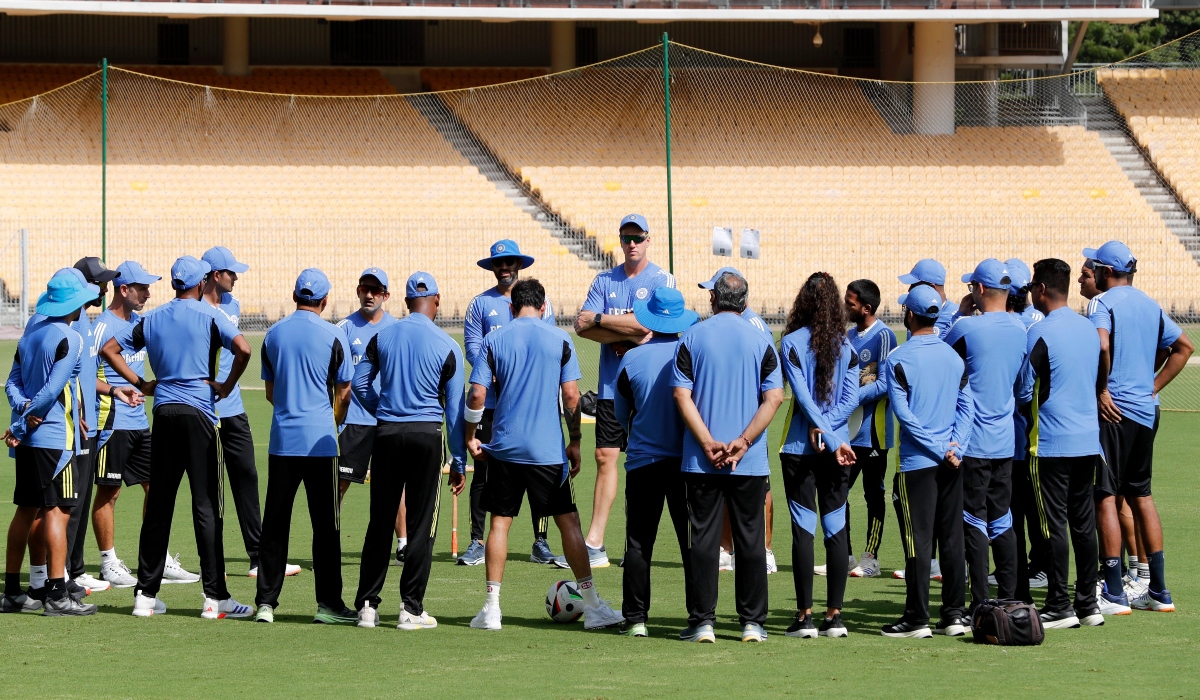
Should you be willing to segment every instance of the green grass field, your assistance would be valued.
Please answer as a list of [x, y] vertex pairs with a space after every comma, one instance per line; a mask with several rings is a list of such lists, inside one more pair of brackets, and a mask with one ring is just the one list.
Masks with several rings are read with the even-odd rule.
[[[30, 615], [0, 616], [0, 684], [7, 697], [210, 697], [249, 693], [259, 697], [455, 697], [477, 693], [489, 697], [615, 698], [684, 695], [692, 697], [922, 694], [928, 696], [1010, 697], [1016, 694], [1061, 697], [1109, 697], [1135, 692], [1144, 697], [1200, 697], [1200, 626], [1200, 525], [1194, 515], [1200, 502], [1194, 435], [1200, 431], [1200, 414], [1166, 413], [1159, 433], [1156, 496], [1166, 532], [1169, 580], [1179, 613], [1136, 612], [1097, 628], [1049, 631], [1044, 645], [1034, 648], [980, 647], [962, 639], [893, 640], [880, 637], [878, 627], [900, 616], [904, 582], [889, 578], [849, 580], [844, 617], [852, 635], [846, 639], [797, 640], [782, 636], [795, 611], [787, 509], [776, 509], [774, 546], [781, 571], [770, 578], [769, 640], [760, 646], [739, 644], [731, 574], [723, 574], [716, 645], [688, 645], [674, 638], [685, 622], [680, 557], [664, 518], [653, 570], [654, 593], [649, 639], [623, 639], [610, 631], [584, 632], [581, 624], [557, 625], [546, 616], [542, 600], [548, 585], [570, 573], [529, 563], [530, 523], [524, 513], [515, 521], [503, 594], [504, 630], [484, 633], [466, 626], [484, 600], [484, 567], [457, 567], [450, 557], [451, 508], [445, 496], [426, 607], [441, 624], [435, 631], [396, 631], [399, 568], [392, 568], [381, 609], [384, 624], [378, 629], [315, 626], [308, 521], [302, 493], [298, 496], [289, 558], [306, 569], [286, 582], [274, 625], [257, 625], [248, 620], [200, 620], [200, 584], [162, 588], [169, 614], [147, 620], [131, 617], [132, 589], [93, 594], [100, 613], [88, 618], [54, 620]], [[353, 487], [347, 496], [342, 519], [344, 598], [353, 601], [370, 487]], [[240, 601], [251, 604], [255, 594], [232, 505], [224, 523], [229, 590]], [[126, 488], [117, 507], [117, 552], [135, 568], [142, 492]], [[198, 569], [186, 487], [180, 491], [171, 545], [191, 571]], [[245, 391], [264, 491], [269, 408], [261, 391]], [[591, 428], [585, 427], [585, 466], [575, 485], [585, 529], [589, 522], [594, 475]], [[881, 559], [887, 572], [901, 564], [894, 512], [889, 508]], [[615, 566], [595, 572], [599, 593], [619, 607], [622, 571]], [[865, 533], [861, 486], [851, 492], [853, 543], [860, 551]], [[624, 512], [619, 499], [606, 537], [610, 556], [620, 558]], [[12, 491], [12, 460], [0, 457], [0, 495]], [[458, 523], [464, 544], [469, 526], [465, 495]], [[88, 539], [89, 571], [99, 570], [94, 539]], [[3, 498], [0, 520], [7, 525], [13, 507]], [[816, 604], [824, 603], [822, 579], [817, 579]], [[557, 533], [551, 530], [551, 546], [560, 550]], [[783, 483], [774, 457], [775, 485]], [[782, 412], [770, 430], [781, 430]]]

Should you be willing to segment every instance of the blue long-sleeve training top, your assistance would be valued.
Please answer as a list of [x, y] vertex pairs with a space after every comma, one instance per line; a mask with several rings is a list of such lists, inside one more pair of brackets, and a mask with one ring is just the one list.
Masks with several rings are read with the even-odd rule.
[[974, 415], [974, 404], [963, 359], [934, 334], [916, 335], [892, 352], [884, 362], [884, 372], [890, 402], [899, 427], [900, 471], [909, 471], [937, 466], [942, 462], [952, 442], [957, 443], [956, 454], [961, 458], [969, 445]]
[[[6, 394], [13, 410], [12, 427], [14, 433], [26, 446], [64, 451], [57, 470], [64, 468], [76, 448], [81, 437], [78, 421], [78, 407], [81, 399], [77, 381], [81, 367], [80, 358], [84, 350], [82, 337], [61, 320], [40, 317], [29, 324], [18, 344], [12, 369], [6, 384]], [[26, 422], [27, 416], [38, 416], [44, 420], [34, 428], [29, 428]]]
[[786, 454], [807, 455], [816, 453], [809, 440], [809, 427], [814, 426], [823, 431], [824, 448], [831, 451], [850, 441], [847, 420], [858, 404], [859, 374], [858, 358], [847, 338], [842, 342], [833, 376], [833, 392], [827, 401], [816, 397], [817, 359], [810, 346], [811, 329], [803, 327], [782, 338], [781, 352], [785, 377], [792, 389], [793, 401], [790, 407], [781, 452]]

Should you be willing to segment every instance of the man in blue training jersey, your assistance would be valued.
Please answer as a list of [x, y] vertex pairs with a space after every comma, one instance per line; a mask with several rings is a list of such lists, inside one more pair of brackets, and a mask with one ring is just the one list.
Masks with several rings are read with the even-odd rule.
[[[211, 270], [210, 264], [185, 255], [171, 266], [171, 279], [176, 298], [148, 313], [105, 344], [100, 355], [112, 369], [145, 394], [154, 396], [154, 425], [151, 438], [151, 484], [140, 535], [138, 572], [133, 614], [142, 618], [165, 612], [166, 605], [157, 599], [167, 557], [167, 548], [177, 493], [185, 472], [189, 480], [194, 528], [200, 557], [202, 584], [205, 596], [201, 618], [248, 617], [253, 609], [234, 600], [226, 587], [223, 544], [223, 481], [219, 467], [216, 401], [230, 394], [248, 363], [251, 352], [248, 342], [224, 316], [201, 298], [202, 284]], [[124, 360], [124, 354], [144, 350], [155, 379], [148, 382], [134, 372]], [[217, 382], [217, 356], [220, 349], [235, 353], [231, 369], [225, 381]]]
[[[880, 370], [882, 364], [897, 343], [895, 335], [889, 327], [876, 317], [881, 299], [880, 289], [872, 280], [853, 280], [847, 287], [844, 301], [848, 319], [853, 325], [847, 332], [847, 337], [853, 348], [859, 363], [858, 404], [862, 413], [858, 431], [851, 437], [850, 444], [854, 449], [856, 459], [850, 471], [848, 488], [852, 488], [859, 475], [863, 477], [863, 493], [867, 511], [867, 534], [862, 556], [852, 567], [849, 573], [850, 577], [875, 577], [880, 575], [881, 567], [878, 556], [883, 534], [886, 510], [884, 481], [887, 469], [888, 450], [894, 448], [894, 428], [886, 393], [886, 385]], [[847, 516], [847, 537], [850, 537], [850, 520]]]
[[[475, 459], [487, 458], [489, 474], [483, 495], [486, 508], [492, 515], [486, 543], [487, 596], [483, 608], [470, 623], [472, 628], [494, 630], [501, 629], [500, 591], [507, 552], [508, 531], [527, 491], [531, 507], [554, 519], [562, 538], [564, 553], [577, 580], [584, 603], [585, 630], [613, 626], [624, 621], [595, 591], [588, 551], [580, 527], [571, 480], [580, 468], [580, 419], [578, 381], [581, 377], [575, 348], [568, 333], [544, 323], [545, 289], [536, 279], [518, 281], [511, 291], [514, 321], [486, 337], [479, 361], [473, 365], [467, 406], [465, 436], [468, 450]], [[497, 393], [492, 438], [486, 445], [476, 435], [489, 386]], [[566, 422], [570, 443], [564, 448], [562, 426]], [[562, 416], [558, 413], [561, 394]]]
[[331, 286], [324, 272], [310, 267], [298, 275], [292, 297], [297, 311], [270, 327], [262, 344], [261, 373], [268, 401], [274, 407], [268, 452], [268, 481], [259, 573], [257, 579], [256, 622], [272, 623], [283, 585], [293, 507], [299, 485], [305, 487], [312, 530], [312, 552], [317, 611], [312, 622], [326, 624], [353, 623], [358, 618], [342, 599], [340, 520], [337, 486], [338, 426], [343, 422], [350, 400], [350, 384], [353, 373], [349, 347], [344, 332], [319, 317], [326, 307]]
[[[1151, 493], [1153, 450], [1159, 418], [1158, 393], [1182, 371], [1194, 349], [1192, 342], [1158, 304], [1132, 285], [1138, 262], [1125, 244], [1111, 240], [1098, 249], [1084, 249], [1083, 256], [1093, 261], [1096, 285], [1101, 293], [1089, 304], [1089, 315], [1100, 337], [1099, 386], [1104, 387], [1099, 397], [1101, 460], [1096, 479], [1102, 569], [1108, 594], [1122, 590], [1120, 571], [1120, 534], [1115, 497], [1121, 495], [1130, 506], [1148, 552], [1150, 585], [1129, 603], [1140, 609], [1170, 612], [1175, 608], [1165, 581], [1162, 527]], [[1160, 353], [1166, 353], [1165, 362], [1156, 376], [1155, 371]]]
[[929, 286], [936, 291], [942, 300], [935, 326], [935, 332], [938, 337], [944, 337], [953, 322], [955, 315], [958, 310], [958, 305], [946, 297], [944, 286], [946, 278], [946, 272], [944, 266], [936, 260], [930, 259], [922, 259], [916, 263], [910, 273], [898, 277], [899, 281], [908, 285], [910, 291], [917, 286], [924, 285]]
[[647, 299], [634, 302], [634, 313], [639, 322], [654, 334], [650, 341], [625, 353], [619, 366], [614, 405], [616, 418], [626, 429], [628, 436], [625, 464], [626, 551], [623, 575], [622, 634], [634, 637], [649, 636], [645, 625], [651, 601], [651, 563], [665, 500], [682, 555], [685, 579], [685, 609], [690, 610], [693, 603], [688, 582], [691, 578], [687, 506], [681, 470], [684, 425], [674, 401], [671, 383], [673, 364], [681, 333], [698, 321], [698, 314], [686, 308], [682, 294], [674, 289], [660, 286]]
[[963, 282], [969, 283], [970, 293], [960, 303], [960, 316], [943, 338], [965, 361], [974, 403], [973, 426], [969, 446], [964, 447], [962, 461], [964, 537], [971, 594], [970, 611], [989, 598], [988, 550], [990, 542], [999, 599], [1012, 599], [1016, 592], [1017, 551], [1011, 511], [1014, 436], [1015, 387], [1026, 353], [1026, 333], [1024, 324], [1005, 311], [1011, 280], [1004, 263], [990, 257], [978, 264], [973, 272], [963, 275]]
[[[895, 623], [882, 627], [883, 636], [899, 638], [929, 638], [935, 633], [961, 637], [971, 628], [964, 614], [965, 572], [962, 517], [963, 495], [962, 453], [969, 445], [973, 422], [974, 404], [963, 359], [937, 337], [936, 324], [943, 300], [933, 288], [917, 286], [897, 300], [905, 310], [904, 323], [912, 338], [889, 354], [882, 366], [889, 399], [899, 427], [899, 470], [894, 478], [893, 494], [906, 562], [906, 601], [904, 615]], [[929, 628], [929, 563], [936, 538], [943, 577], [940, 619], [933, 632]]]
[[722, 514], [728, 505], [739, 565], [735, 570], [735, 598], [744, 642], [762, 642], [767, 637], [762, 628], [768, 609], [763, 505], [769, 469], [765, 431], [783, 400], [782, 377], [776, 352], [763, 336], [742, 318], [749, 286], [743, 277], [727, 271], [717, 280], [712, 293], [713, 318], [685, 331], [677, 349], [672, 378], [676, 403], [689, 432], [684, 434], [682, 464], [687, 495], [691, 540], [691, 588], [693, 604], [689, 612], [689, 626], [680, 633], [681, 640], [697, 642], [715, 642], [713, 627], [718, 596], [718, 564]]
[[[1059, 259], [1046, 259], [1036, 262], [1030, 289], [1035, 307], [1045, 317], [1028, 330], [1027, 359], [1023, 367], [1018, 401], [1029, 406], [1030, 425], [1029, 462], [1034, 481], [1037, 530], [1049, 542], [1050, 556], [1046, 568], [1048, 591], [1040, 616], [1045, 628], [1066, 628], [1103, 625], [1104, 620], [1096, 598], [1098, 552], [1096, 543], [1093, 486], [1100, 448], [1097, 409], [1089, 397], [1095, 392], [1100, 345], [1089, 321], [1067, 306], [1072, 267]], [[1076, 569], [1074, 605], [1068, 595], [1070, 547], [1074, 548]]]
[[647, 259], [650, 242], [649, 224], [640, 214], [629, 214], [620, 221], [619, 229], [624, 264], [597, 274], [575, 323], [575, 331], [580, 337], [600, 343], [599, 380], [595, 430], [595, 456], [597, 471], [592, 519], [586, 539], [592, 567], [608, 567], [609, 561], [604, 544], [604, 535], [611, 508], [618, 491], [618, 458], [626, 443], [626, 433], [612, 413], [618, 366], [623, 352], [649, 339], [651, 333], [638, 322], [632, 312], [635, 301], [647, 299], [652, 291], [661, 286], [675, 288], [675, 277]]
[[[489, 256], [478, 261], [478, 266], [492, 272], [496, 280], [496, 285], [475, 297], [468, 306], [464, 322], [464, 342], [467, 362], [473, 366], [479, 358], [486, 335], [512, 322], [511, 289], [518, 280], [520, 271], [534, 264], [534, 257], [522, 254], [516, 241], [504, 238], [491, 246]], [[487, 479], [487, 460], [475, 461], [470, 488], [470, 544], [457, 561], [458, 564], [471, 566], [483, 563], [485, 558], [484, 533], [487, 512], [483, 502], [484, 485]], [[566, 560], [553, 554], [546, 540], [549, 519], [531, 508], [530, 513], [535, 537], [529, 561], [545, 564], [556, 563], [567, 568]], [[477, 428], [477, 435], [482, 442], [490, 441], [496, 401], [494, 392], [489, 389], [481, 422]], [[551, 326], [555, 325], [555, 313], [548, 299], [542, 319]]]
[[[37, 317], [31, 320], [19, 342], [5, 390], [12, 410], [12, 424], [3, 437], [15, 459], [14, 514], [9, 530], [4, 594], [0, 601], [0, 612], [9, 613], [43, 611], [44, 616], [94, 615], [98, 606], [82, 603], [69, 593], [65, 572], [68, 549], [67, 532], [71, 509], [78, 507], [80, 486], [77, 482], [77, 462], [83, 434], [81, 403], [77, 385], [82, 355], [87, 352], [80, 334], [71, 327], [85, 306], [99, 294], [98, 286], [83, 283], [72, 270], [60, 270], [52, 277], [36, 305]], [[20, 588], [20, 574], [33, 525], [40, 514], [50, 576], [40, 598], [28, 594]]]
[[[371, 490], [370, 519], [363, 545], [357, 601], [359, 627], [372, 628], [379, 623], [380, 594], [385, 584], [392, 528], [402, 492], [407, 500], [408, 532], [412, 533], [400, 582], [401, 601], [398, 630], [435, 629], [437, 621], [422, 605], [428, 583], [440, 504], [440, 481], [445, 443], [452, 450], [450, 485], [455, 496], [465, 485], [466, 450], [463, 423], [464, 362], [459, 345], [434, 323], [441, 302], [437, 283], [431, 274], [417, 271], [407, 280], [405, 299], [410, 314], [372, 338], [354, 374], [354, 394], [378, 419]], [[377, 380], [382, 388], [377, 393], [373, 385]], [[443, 438], [443, 422], [448, 435]]]
[[[350, 350], [352, 363], [356, 368], [364, 359], [367, 346], [377, 333], [395, 323], [397, 319], [383, 309], [383, 305], [390, 297], [387, 274], [377, 266], [362, 271], [355, 291], [361, 307], [337, 324], [345, 333]], [[375, 416], [362, 405], [354, 393], [344, 422], [339, 428], [339, 508], [351, 483], [364, 484], [370, 468], [377, 423]], [[393, 565], [403, 565], [407, 540], [404, 525], [404, 500], [402, 496], [395, 522], [397, 546]], [[377, 393], [380, 388], [378, 379], [373, 387]]]

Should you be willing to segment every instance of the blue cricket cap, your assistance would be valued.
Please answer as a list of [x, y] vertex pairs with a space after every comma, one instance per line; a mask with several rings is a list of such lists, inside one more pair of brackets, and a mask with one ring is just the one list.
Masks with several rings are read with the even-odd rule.
[[965, 283], [977, 283], [987, 288], [996, 289], [1008, 289], [1012, 280], [1004, 263], [994, 258], [989, 258], [980, 262], [972, 273], [964, 274], [961, 279]]
[[907, 285], [922, 283], [944, 286], [946, 279], [946, 272], [944, 266], [938, 261], [931, 259], [922, 259], [915, 264], [910, 273], [899, 276], [898, 280]]
[[476, 262], [481, 267], [488, 270], [492, 270], [494, 261], [504, 258], [517, 258], [521, 260], [521, 270], [530, 267], [535, 261], [533, 257], [522, 254], [516, 241], [509, 239], [504, 239], [494, 243], [491, 247], [489, 252], [489, 256]]
[[180, 291], [190, 289], [201, 283], [205, 276], [213, 270], [209, 263], [191, 256], [182, 256], [175, 261], [171, 268], [171, 283], [173, 288]]
[[307, 268], [300, 273], [296, 281], [294, 292], [297, 297], [309, 301], [318, 301], [324, 299], [331, 289], [331, 285], [325, 273], [316, 268]]
[[152, 275], [145, 270], [142, 265], [135, 261], [125, 261], [116, 268], [118, 275], [113, 281], [114, 286], [118, 287], [123, 285], [136, 284], [140, 284], [149, 285], [161, 279], [161, 276]]
[[1008, 271], [1010, 279], [1010, 294], [1019, 295], [1024, 294], [1027, 287], [1031, 284], [1032, 274], [1029, 268], [1020, 259], [1012, 258], [1005, 261], [1005, 265]]
[[[408, 279], [406, 285], [406, 298], [412, 299], [417, 298], [438, 295], [438, 289], [436, 281], [430, 273], [419, 271], [412, 274]], [[418, 289], [421, 285], [425, 286], [424, 290]]]
[[383, 287], [385, 291], [388, 290], [389, 282], [387, 274], [380, 268], [376, 267], [369, 267], [360, 274], [359, 283], [362, 284], [366, 278], [373, 278]]
[[647, 221], [643, 215], [632, 213], [625, 216], [621, 221], [618, 227], [618, 231], [627, 225], [635, 225], [642, 231], [645, 233], [649, 233], [649, 227]]
[[213, 271], [228, 270], [239, 274], [245, 272], [249, 269], [249, 265], [237, 261], [231, 251], [227, 248], [223, 246], [216, 246], [206, 251], [202, 256], [202, 260], [209, 263]]
[[938, 292], [930, 286], [923, 285], [914, 288], [907, 293], [900, 295], [897, 302], [917, 315], [929, 318], [937, 318], [940, 312], [943, 301]]
[[1131, 273], [1136, 272], [1136, 259], [1128, 247], [1119, 241], [1113, 240], [1105, 243], [1097, 249], [1085, 248], [1082, 252], [1085, 258], [1093, 260], [1102, 265], [1110, 267], [1119, 272]]
[[646, 299], [635, 300], [634, 307], [635, 317], [642, 326], [652, 331], [669, 334], [680, 333], [695, 324], [699, 319], [699, 314], [686, 308], [683, 295], [675, 288], [659, 287]]
[[36, 304], [36, 313], [51, 318], [66, 316], [99, 297], [100, 291], [98, 286], [86, 282], [81, 273], [73, 268], [66, 268], [56, 272], [49, 281], [45, 292], [40, 295]]
[[719, 268], [710, 280], [704, 282], [698, 283], [698, 287], [702, 289], [711, 290], [714, 288], [716, 283], [721, 276], [726, 273], [732, 273], [740, 277], [745, 277], [737, 269], [729, 266]]

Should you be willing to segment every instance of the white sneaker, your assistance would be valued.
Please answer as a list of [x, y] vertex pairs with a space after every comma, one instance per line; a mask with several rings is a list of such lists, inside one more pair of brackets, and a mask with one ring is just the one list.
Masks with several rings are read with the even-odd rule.
[[115, 588], [126, 588], [135, 586], [137, 581], [130, 570], [121, 559], [116, 559], [101, 565], [101, 577]]
[[[827, 565], [814, 565], [814, 575], [827, 576]], [[848, 559], [848, 567], [850, 571], [857, 567], [858, 563], [854, 556], [850, 555]]]
[[[931, 560], [930, 579], [940, 581], [942, 580], [942, 575], [939, 562], [935, 559]], [[893, 572], [893, 578], [902, 580], [905, 579], [905, 569], [900, 569]]]
[[733, 558], [731, 554], [723, 548], [721, 547], [719, 557], [719, 571], [733, 571]]
[[[1111, 616], [1119, 616], [1130, 615], [1132, 611], [1132, 606], [1109, 600], [1105, 595], [1104, 583], [1100, 580], [1097, 584], [1097, 589], [1096, 596], [1098, 608], [1102, 615]], [[1128, 595], [1126, 599], [1128, 602]]]
[[853, 567], [849, 573], [849, 577], [876, 577], [880, 575], [881, 571], [881, 566], [877, 558], [868, 552], [864, 552], [857, 566]]
[[251, 607], [242, 604], [231, 597], [220, 601], [205, 597], [201, 617], [205, 619], [241, 618], [248, 617], [254, 612]]
[[397, 629], [412, 631], [410, 630], [432, 629], [437, 627], [437, 620], [425, 611], [418, 615], [414, 615], [405, 610], [402, 604]]
[[111, 584], [107, 581], [102, 579], [98, 579], [87, 573], [74, 578], [75, 583], [94, 592], [109, 590]]
[[1127, 573], [1123, 578], [1123, 589], [1130, 601], [1141, 597], [1149, 591], [1148, 582], [1136, 577], [1131, 576]]
[[772, 550], [768, 549], [766, 551], [766, 567], [768, 575], [773, 574], [778, 572], [778, 568], [775, 557]]
[[492, 607], [486, 603], [483, 607], [470, 623], [470, 628], [489, 630], [499, 630], [502, 628], [501, 623], [502, 616], [500, 606]]
[[135, 601], [132, 613], [133, 616], [142, 617], [150, 617], [157, 614], [164, 614], [167, 609], [165, 603], [155, 597], [145, 596], [139, 592], [135, 596]]
[[[285, 577], [299, 574], [303, 569], [298, 565], [287, 563], [285, 566], [285, 571], [284, 573]], [[249, 568], [248, 577], [253, 578], [257, 578], [259, 566], [255, 565]]]
[[601, 600], [598, 606], [591, 607], [585, 606], [584, 611], [584, 626], [585, 630], [599, 629], [614, 626], [624, 622], [623, 615], [613, 610], [607, 601]]
[[168, 553], [165, 564], [161, 584], [186, 584], [195, 583], [200, 581], [200, 575], [186, 571], [181, 565], [177, 555], [173, 557]]
[[365, 602], [363, 607], [358, 613], [358, 618], [357, 627], [362, 628], [374, 628], [379, 622], [379, 617], [377, 609], [373, 608], [369, 602]]

